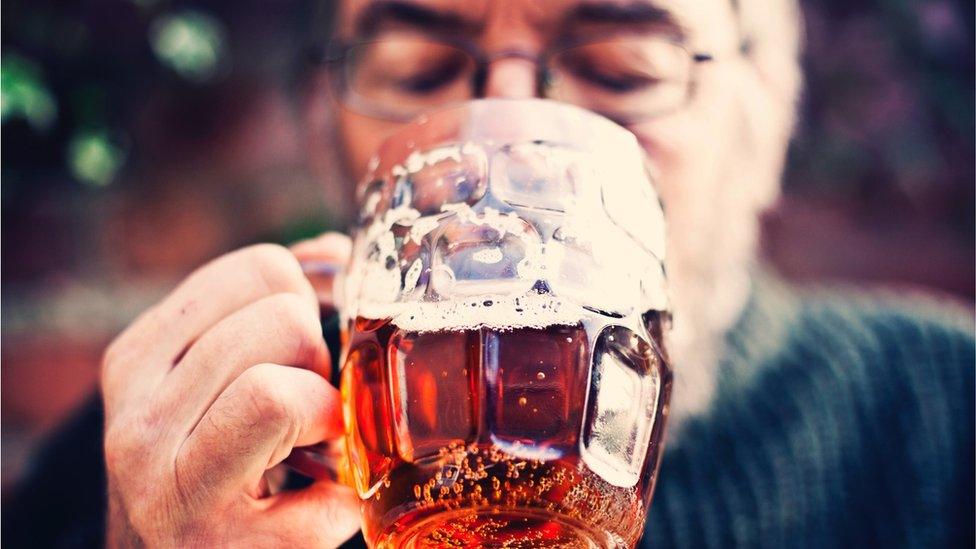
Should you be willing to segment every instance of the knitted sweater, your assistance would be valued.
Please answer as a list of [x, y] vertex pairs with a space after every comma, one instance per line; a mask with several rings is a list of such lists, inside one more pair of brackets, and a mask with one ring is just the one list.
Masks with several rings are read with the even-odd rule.
[[974, 511], [974, 343], [972, 326], [963, 314], [925, 299], [836, 293], [793, 294], [777, 282], [766, 278], [727, 342], [715, 399], [706, 414], [689, 420], [667, 445], [642, 547], [972, 547]]
[[[642, 546], [657, 549], [669, 547], [972, 547], [974, 506], [974, 341], [971, 321], [957, 311], [923, 299], [869, 297], [858, 293], [799, 294], [768, 278], [761, 278], [745, 313], [728, 336], [714, 400], [707, 413], [687, 420], [669, 439]], [[40, 452], [22, 488], [4, 499], [3, 540], [6, 547], [100, 547], [104, 538], [105, 480], [101, 449], [101, 408], [95, 399]], [[359, 535], [345, 546], [362, 547]]]

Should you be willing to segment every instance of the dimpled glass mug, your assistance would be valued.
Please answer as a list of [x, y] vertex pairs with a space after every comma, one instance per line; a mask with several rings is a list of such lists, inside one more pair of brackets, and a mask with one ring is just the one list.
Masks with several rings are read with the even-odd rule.
[[672, 383], [663, 340], [670, 323], [664, 276], [664, 220], [637, 141], [628, 131], [589, 111], [549, 101], [492, 99], [467, 102], [419, 118], [384, 142], [358, 189], [359, 212], [351, 261], [339, 278], [338, 302], [343, 330], [341, 385], [346, 431], [347, 467], [361, 498], [365, 539], [373, 547], [631, 547], [639, 541], [656, 478]]

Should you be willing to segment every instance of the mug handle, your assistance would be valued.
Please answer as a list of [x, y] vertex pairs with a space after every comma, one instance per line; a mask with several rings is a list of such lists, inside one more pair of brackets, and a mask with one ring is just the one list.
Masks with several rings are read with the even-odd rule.
[[326, 441], [313, 445], [293, 449], [289, 456], [285, 458], [284, 464], [297, 473], [316, 480], [326, 479], [350, 485], [346, 472], [346, 462], [343, 438], [330, 441]]
[[[334, 440], [324, 441], [313, 445], [295, 448], [284, 461], [289, 468], [305, 476], [315, 479], [327, 479], [351, 485], [350, 475], [346, 474], [346, 465], [344, 439], [340, 437]], [[311, 283], [318, 299], [322, 315], [335, 315], [336, 311], [333, 290], [336, 275], [345, 267], [340, 263], [318, 259], [310, 260], [300, 260], [300, 264], [305, 275]]]

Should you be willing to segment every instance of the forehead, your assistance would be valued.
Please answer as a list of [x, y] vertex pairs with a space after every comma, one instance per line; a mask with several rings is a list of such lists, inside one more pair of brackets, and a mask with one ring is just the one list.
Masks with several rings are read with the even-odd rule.
[[401, 9], [409, 16], [410, 9], [415, 7], [425, 12], [441, 13], [457, 19], [460, 27], [473, 34], [489, 32], [492, 27], [515, 30], [529, 30], [541, 33], [557, 32], [576, 14], [583, 12], [608, 12], [615, 8], [622, 8], [622, 12], [655, 10], [674, 23], [691, 42], [705, 46], [720, 48], [733, 43], [737, 34], [732, 6], [734, 0], [341, 0], [338, 24], [339, 32], [347, 37], [354, 36], [359, 28], [368, 23], [372, 15], [388, 11], [390, 7]]

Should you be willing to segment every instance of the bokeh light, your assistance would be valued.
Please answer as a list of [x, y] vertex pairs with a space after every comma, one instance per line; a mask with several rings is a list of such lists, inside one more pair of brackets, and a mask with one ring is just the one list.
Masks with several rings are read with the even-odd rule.
[[150, 31], [150, 40], [154, 52], [161, 62], [185, 78], [194, 81], [206, 81], [215, 75], [224, 56], [225, 42], [223, 29], [216, 19], [197, 11], [186, 11], [176, 14], [164, 15], [154, 22]]
[[47, 130], [57, 117], [57, 106], [54, 99], [44, 83], [39, 69], [31, 62], [15, 54], [4, 54], [0, 63], [0, 121], [4, 122], [16, 117], [24, 118], [35, 130]]
[[105, 132], [99, 131], [84, 131], [75, 136], [69, 144], [68, 161], [72, 174], [81, 182], [94, 186], [104, 186], [110, 184], [124, 160], [124, 152], [120, 147], [112, 143]]

